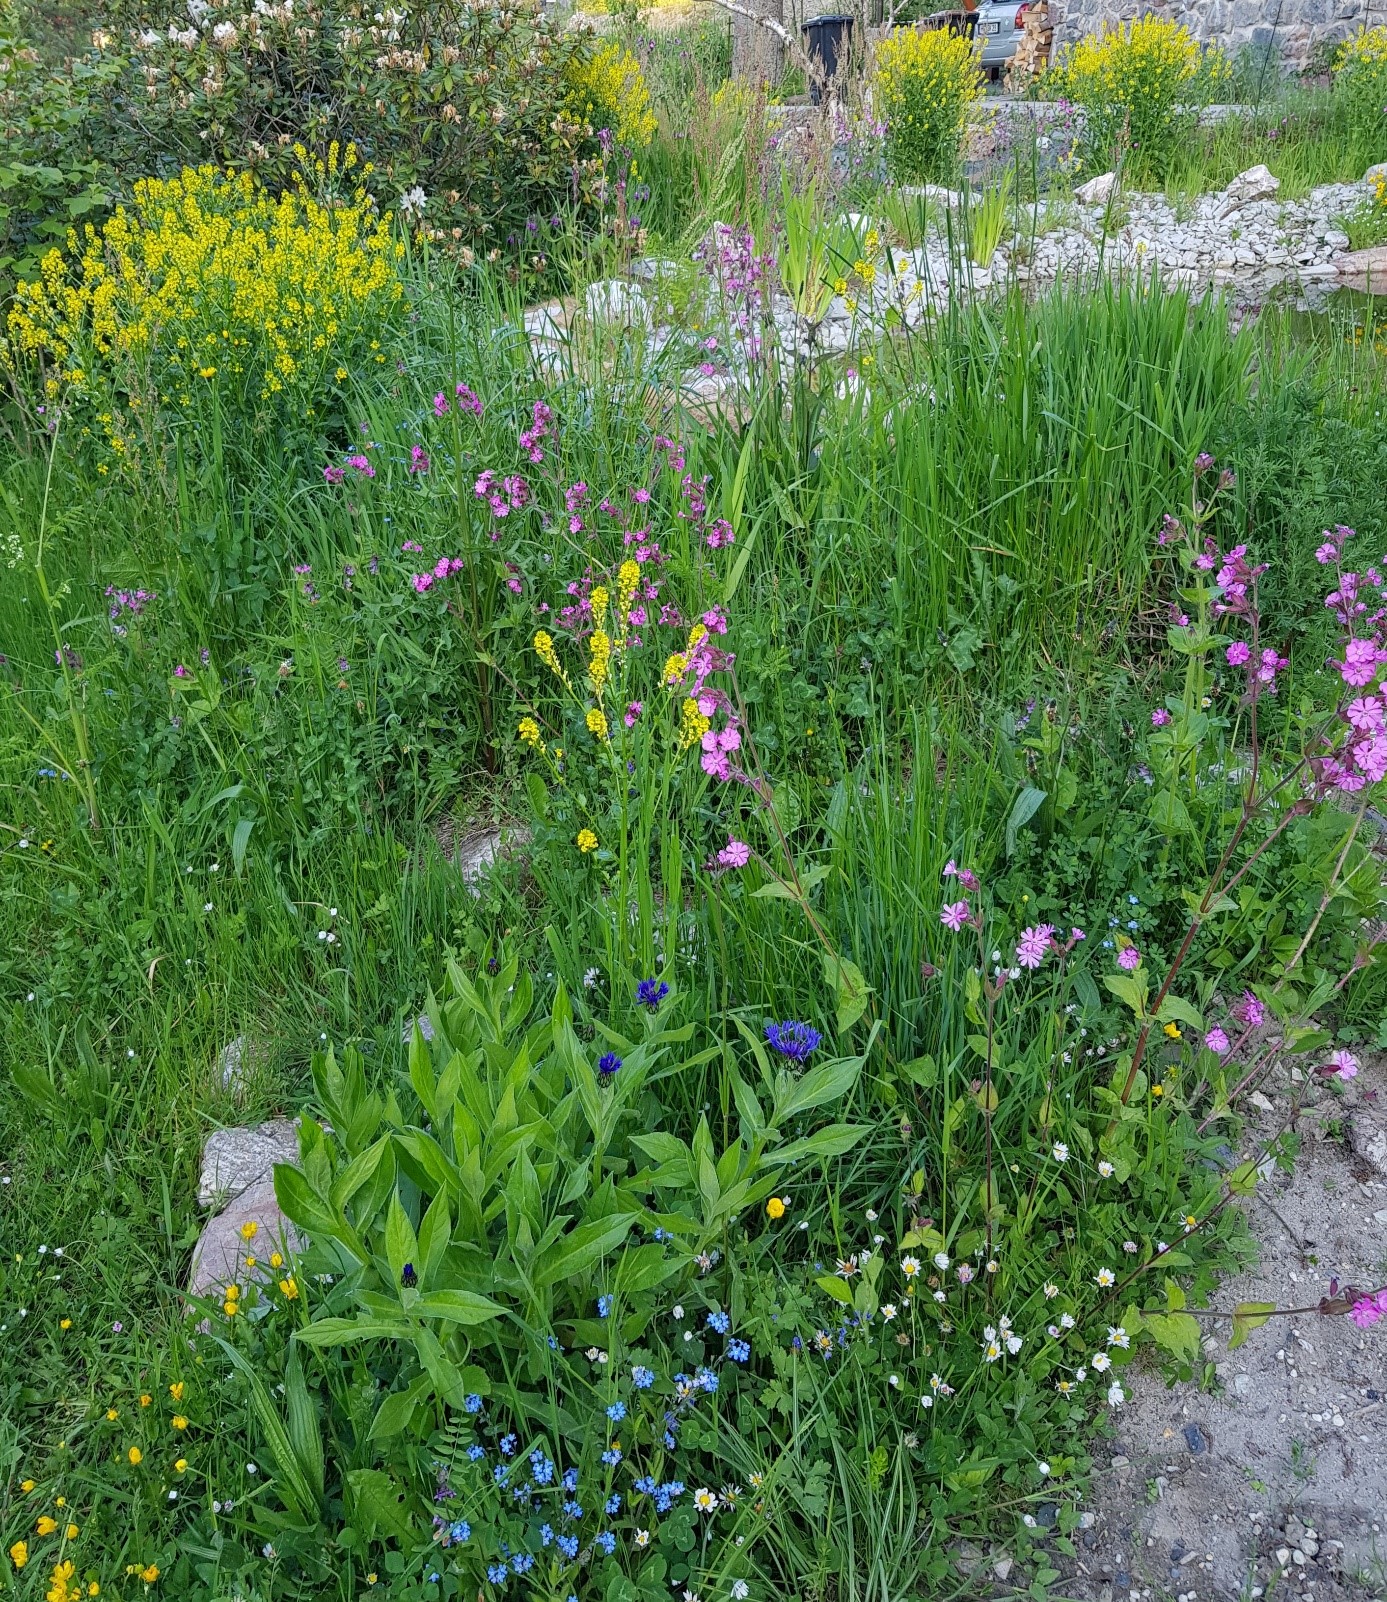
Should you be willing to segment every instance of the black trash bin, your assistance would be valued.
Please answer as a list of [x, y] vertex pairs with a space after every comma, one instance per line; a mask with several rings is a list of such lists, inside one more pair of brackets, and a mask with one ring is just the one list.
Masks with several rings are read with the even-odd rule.
[[811, 83], [811, 98], [814, 105], [820, 104], [823, 84], [833, 79], [841, 62], [847, 54], [848, 43], [854, 19], [850, 14], [829, 14], [807, 21], [802, 27], [808, 55], [820, 72]]

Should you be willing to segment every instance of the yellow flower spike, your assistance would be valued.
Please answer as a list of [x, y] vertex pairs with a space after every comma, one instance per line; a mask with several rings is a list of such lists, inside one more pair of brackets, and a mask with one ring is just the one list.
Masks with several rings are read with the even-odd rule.
[[595, 694], [600, 697], [607, 682], [612, 646], [611, 641], [605, 630], [598, 628], [591, 637], [589, 648], [590, 652], [588, 675]]
[[598, 840], [596, 835], [590, 828], [583, 828], [576, 836], [576, 844], [581, 853], [588, 854], [596, 850], [598, 846]]
[[641, 565], [628, 557], [621, 565], [618, 571], [618, 607], [623, 627], [628, 620], [641, 580]]
[[709, 718], [703, 715], [694, 699], [688, 697], [682, 702], [680, 726], [677, 738], [678, 749], [684, 751], [699, 743], [711, 725]]
[[591, 591], [590, 598], [591, 611], [595, 629], [600, 631], [604, 628], [609, 604], [609, 592], [604, 586], [597, 586]]
[[608, 722], [604, 712], [599, 708], [592, 708], [587, 712], [585, 720], [586, 726], [593, 735], [600, 740], [607, 740], [609, 733]]
[[522, 742], [534, 748], [538, 749], [542, 747], [540, 730], [536, 720], [530, 717], [525, 717], [520, 722], [518, 728], [518, 736]]

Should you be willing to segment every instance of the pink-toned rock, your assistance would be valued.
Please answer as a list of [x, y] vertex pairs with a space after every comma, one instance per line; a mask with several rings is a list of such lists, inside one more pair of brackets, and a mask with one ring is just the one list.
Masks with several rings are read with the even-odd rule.
[[1335, 265], [1340, 283], [1346, 288], [1374, 294], [1387, 296], [1387, 245], [1380, 245], [1338, 256]]
[[[252, 1276], [267, 1278], [272, 1274], [267, 1262], [272, 1252], [278, 1251], [287, 1257], [300, 1247], [295, 1231], [278, 1207], [271, 1172], [241, 1192], [226, 1208], [208, 1221], [194, 1251], [188, 1288], [191, 1295], [208, 1296], [234, 1282], [245, 1284]], [[253, 1222], [257, 1227], [250, 1241], [242, 1234], [243, 1226]], [[257, 1267], [247, 1267], [246, 1258], [254, 1255]]]

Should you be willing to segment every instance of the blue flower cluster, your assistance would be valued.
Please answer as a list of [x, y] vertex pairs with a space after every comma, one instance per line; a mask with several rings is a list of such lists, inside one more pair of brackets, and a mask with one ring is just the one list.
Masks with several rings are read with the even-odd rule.
[[658, 982], [653, 978], [640, 980], [637, 989], [637, 1002], [653, 1011], [658, 1008], [663, 999], [670, 993], [668, 983]]
[[821, 1042], [822, 1035], [809, 1025], [800, 1021], [787, 1020], [780, 1023], [771, 1022], [765, 1025], [765, 1038], [775, 1052], [799, 1063], [805, 1062]]

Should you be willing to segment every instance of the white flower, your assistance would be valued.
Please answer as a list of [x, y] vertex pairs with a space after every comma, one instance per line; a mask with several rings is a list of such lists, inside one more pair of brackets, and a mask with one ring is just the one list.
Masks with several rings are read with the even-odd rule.
[[900, 1377], [897, 1373], [893, 1373], [888, 1376], [888, 1384], [895, 1388], [899, 1388], [901, 1383]]
[[408, 216], [416, 213], [422, 215], [427, 203], [427, 198], [422, 187], [416, 185], [401, 196], [400, 205], [401, 212]]
[[944, 1303], [946, 1299], [946, 1293], [941, 1289], [933, 1292], [933, 1299], [938, 1303]]
[[1049, 1462], [1042, 1460], [1037, 1463], [1037, 1468], [1042, 1477], [1048, 1477], [1051, 1473], [1051, 1466]]
[[[152, 48], [163, 42], [163, 36], [155, 30], [145, 29], [138, 35], [138, 43], [143, 48]], [[187, 871], [191, 872], [191, 867]]]
[[1046, 1282], [1043, 1287], [1043, 1293], [1046, 1299], [1052, 1299], [1059, 1294], [1059, 1287], [1052, 1282]]
[[934, 1404], [934, 1395], [926, 1394], [921, 1395], [921, 1406], [924, 1408], [932, 1408]]
[[237, 30], [232, 23], [224, 21], [215, 24], [212, 30], [212, 36], [215, 43], [220, 47], [229, 49], [234, 46], [237, 41]]
[[1013, 1332], [1007, 1332], [1004, 1338], [1007, 1351], [1010, 1355], [1015, 1355], [1020, 1351], [1024, 1339]]
[[1092, 1356], [1091, 1365], [1095, 1371], [1101, 1373], [1106, 1371], [1111, 1365], [1111, 1360], [1106, 1351], [1099, 1351]]
[[996, 1362], [1002, 1354], [1002, 1349], [994, 1336], [985, 1340], [983, 1348], [985, 1362], [990, 1364]]
[[648, 1529], [643, 1529], [639, 1528], [635, 1531], [634, 1540], [634, 1544], [637, 1549], [644, 1549], [650, 1543], [650, 1533]]
[[253, 1462], [248, 1462], [246, 1465], [246, 1473], [252, 1476], [258, 1475], [258, 1466]]
[[1075, 1382], [1081, 1384], [1087, 1379], [1087, 1368], [1081, 1367], [1075, 1371]]
[[1125, 1253], [1131, 1254], [1135, 1254], [1138, 1249], [1137, 1244], [1133, 1241], [1129, 1239], [1123, 1242], [1123, 1249]]
[[868, 1208], [865, 1215], [867, 1222], [872, 1223], [876, 1222], [878, 1218], [878, 1212], [874, 1209]]
[[1056, 1142], [1052, 1147], [1052, 1155], [1056, 1161], [1062, 1164], [1067, 1162], [1070, 1154], [1068, 1146], [1062, 1142]]
[[1111, 1177], [1114, 1172], [1114, 1167], [1112, 1163], [1106, 1160], [1102, 1160], [1097, 1165], [1099, 1175], [1104, 1178]]
[[1037, 1528], [1037, 1522], [1035, 1517], [1026, 1513], [1023, 1517], [1023, 1523], [1029, 1528]]
[[1061, 1333], [1059, 1327], [1054, 1324], [1047, 1325], [1047, 1334], [1053, 1339], [1058, 1339]]
[[718, 1498], [715, 1492], [706, 1487], [701, 1487], [695, 1491], [693, 1500], [695, 1508], [700, 1512], [710, 1514], [716, 1511], [718, 1504]]
[[749, 1588], [746, 1580], [738, 1579], [732, 1583], [730, 1593], [735, 1602], [744, 1602], [749, 1594]]
[[941, 1251], [934, 1256], [933, 1261], [936, 1268], [941, 1272], [947, 1271], [950, 1263], [950, 1259], [946, 1253]]
[[213, 910], [214, 904], [210, 901], [204, 904], [204, 912], [210, 912]]
[[1061, 1327], [1066, 1330], [1074, 1328], [1075, 1324], [1075, 1320], [1072, 1314], [1066, 1312], [1060, 1316], [1059, 1322]]
[[1119, 1382], [1115, 1380], [1110, 1386], [1107, 1393], [1107, 1399], [1110, 1406], [1120, 1406], [1125, 1400], [1125, 1394]]
[[1095, 1283], [1100, 1287], [1105, 1288], [1114, 1284], [1115, 1280], [1115, 1276], [1112, 1270], [1106, 1267], [1100, 1269], [1095, 1276]]
[[883, 1319], [888, 1322], [896, 1318], [898, 1309], [895, 1304], [890, 1303], [882, 1304], [880, 1311]]
[[1130, 1338], [1123, 1326], [1109, 1326], [1108, 1331], [1108, 1345], [1123, 1348], [1128, 1348], [1130, 1344]]
[[672, 1315], [675, 1321], [681, 1321], [684, 1316], [684, 1310], [681, 1304], [676, 1304], [672, 1311]]
[[985, 1264], [985, 1271], [990, 1274], [994, 1274], [998, 1271], [999, 1265], [996, 1259], [989, 1259]]
[[908, 1278], [912, 1278], [918, 1274], [920, 1269], [920, 1264], [918, 1259], [911, 1255], [908, 1255], [902, 1259], [901, 1266], [903, 1274]]

